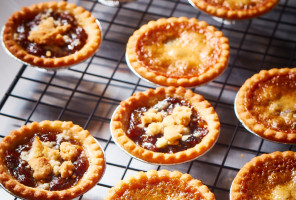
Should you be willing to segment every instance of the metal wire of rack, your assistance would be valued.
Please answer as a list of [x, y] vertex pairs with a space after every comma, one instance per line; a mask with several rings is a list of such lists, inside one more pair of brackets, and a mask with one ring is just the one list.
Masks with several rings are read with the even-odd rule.
[[[262, 69], [289, 67], [296, 66], [296, 2], [292, 0], [281, 0], [277, 6], [269, 13], [256, 19], [240, 21], [228, 25], [225, 21], [217, 22], [210, 16], [195, 9], [185, 0], [140, 0], [117, 7], [107, 7], [94, 0], [79, 0], [78, 5], [82, 6], [91, 12], [101, 23], [103, 30], [103, 41], [99, 51], [90, 59], [67, 70], [52, 72], [42, 72], [25, 65], [22, 66], [0, 103], [1, 138], [8, 135], [10, 131], [30, 122], [34, 121], [51, 120], [69, 120], [88, 129], [104, 148], [106, 154], [107, 168], [104, 176], [96, 186], [78, 199], [103, 199], [109, 188], [115, 185], [117, 181], [137, 172], [153, 169], [163, 169], [176, 170], [190, 174], [195, 178], [199, 179], [210, 188], [218, 200], [229, 199], [229, 190], [232, 181], [239, 169], [252, 158], [263, 153], [269, 153], [279, 150], [295, 150], [295, 146], [273, 143], [256, 137], [243, 128], [234, 114], [233, 103], [236, 93], [245, 80]], [[222, 75], [213, 81], [200, 87], [192, 88], [196, 93], [201, 94], [212, 103], [220, 118], [221, 124], [221, 133], [218, 141], [212, 150], [205, 155], [191, 162], [172, 166], [159, 166], [143, 163], [127, 155], [116, 146], [110, 135], [109, 124], [112, 113], [119, 103], [137, 91], [143, 91], [154, 86], [140, 79], [129, 70], [125, 61], [125, 46], [130, 35], [142, 25], [151, 20], [171, 16], [185, 16], [189, 18], [195, 17], [217, 27], [229, 38], [231, 49], [231, 54], [228, 68]], [[14, 199], [0, 188], [0, 196]]]

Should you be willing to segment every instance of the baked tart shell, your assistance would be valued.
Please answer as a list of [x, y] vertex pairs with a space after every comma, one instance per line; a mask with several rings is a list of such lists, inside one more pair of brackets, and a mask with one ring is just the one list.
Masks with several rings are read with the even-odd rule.
[[[167, 165], [187, 162], [196, 158], [204, 154], [213, 147], [218, 138], [220, 129], [220, 124], [218, 116], [214, 109], [209, 102], [204, 99], [201, 95], [193, 93], [193, 92], [182, 87], [170, 87], [166, 88], [161, 87], [154, 89], [149, 89], [144, 92], [138, 92], [126, 100], [121, 102], [119, 106], [114, 113], [110, 124], [112, 135], [116, 143], [125, 151], [129, 154], [142, 161], [152, 164], [158, 164]], [[151, 106], [168, 97], [182, 98], [187, 101], [197, 110], [199, 115], [208, 123], [208, 133], [201, 141], [193, 147], [176, 153], [164, 153], [151, 151], [139, 146], [131, 139], [126, 134], [130, 121], [130, 116], [133, 111], [138, 108], [141, 107]]]
[[270, 11], [276, 6], [279, 1], [280, 0], [268, 0], [264, 5], [258, 6], [248, 9], [233, 9], [233, 10], [226, 7], [212, 5], [203, 0], [189, 0], [189, 3], [200, 10], [210, 15], [212, 15], [220, 18], [224, 18], [230, 20], [238, 20], [254, 18], [264, 14]]
[[[167, 170], [162, 170], [158, 171], [154, 170], [151, 170], [147, 172], [139, 172], [133, 176], [130, 176], [125, 179], [118, 182], [117, 185], [110, 189], [104, 200], [111, 200], [121, 199], [126, 191], [131, 191], [139, 189], [140, 190], [146, 186], [151, 184], [156, 187], [160, 182], [165, 181], [168, 185], [165, 191], [169, 194], [174, 194], [174, 191], [178, 193], [175, 197], [179, 197], [179, 193], [187, 191], [189, 193], [193, 193], [192, 199], [216, 200], [213, 193], [211, 193], [207, 186], [203, 185], [201, 181], [193, 178], [188, 174], [182, 174], [181, 172], [175, 171], [172, 172]], [[148, 190], [145, 194], [148, 199], [156, 199], [146, 195], [150, 192]], [[181, 189], [185, 191], [180, 191], [180, 189], [175, 189], [179, 187], [185, 187]], [[169, 188], [172, 183], [174, 188]], [[141, 191], [145, 193], [145, 188]], [[167, 199], [165, 196], [163, 199]], [[137, 199], [134, 195], [133, 197]], [[162, 189], [158, 189], [162, 191]]]
[[[137, 75], [157, 85], [164, 86], [173, 86], [192, 87], [204, 84], [216, 78], [223, 73], [226, 68], [228, 63], [229, 53], [229, 44], [228, 39], [224, 36], [222, 32], [217, 30], [214, 26], [210, 26], [204, 21], [199, 21], [194, 18], [189, 19], [185, 17], [176, 18], [174, 17], [165, 19], [165, 18], [158, 19], [157, 21], [150, 21], [148, 24], [144, 25], [139, 29], [135, 31], [128, 41], [126, 51], [126, 59], [129, 66], [131, 68], [135, 71]], [[204, 72], [197, 75], [174, 77], [176, 76], [169, 76], [158, 73], [154, 70], [150, 70], [143, 61], [139, 60], [138, 51], [137, 53], [138, 44], [141, 39], [147, 32], [152, 31], [158, 27], [165, 26], [169, 26], [175, 23], [176, 24], [190, 24], [198, 27], [203, 32], [209, 33], [213, 35], [213, 38], [219, 42], [220, 53], [217, 57], [216, 63], [211, 66]]]
[[[248, 175], [256, 174], [260, 177], [264, 173], [270, 173], [266, 176], [272, 176], [273, 170], [280, 170], [288, 165], [286, 161], [290, 159], [295, 161], [296, 157], [296, 153], [291, 151], [281, 152], [277, 151], [269, 154], [263, 154], [254, 158], [243, 166], [238, 173], [234, 179], [230, 191], [230, 200], [251, 199], [245, 192], [253, 192], [247, 187], [246, 183], [252, 184], [258, 180], [254, 179], [248, 178]], [[263, 191], [258, 193], [258, 195], [266, 195]], [[271, 187], [268, 185], [264, 185], [263, 183], [262, 187]], [[273, 180], [265, 179], [266, 183]], [[281, 196], [277, 196], [277, 199], [281, 199]], [[278, 181], [275, 177], [273, 181]], [[283, 184], [282, 180], [278, 184]], [[279, 163], [280, 160], [284, 163]], [[275, 182], [276, 187], [278, 182]], [[261, 199], [261, 196], [256, 198]], [[267, 198], [262, 197], [263, 200]], [[272, 199], [271, 197], [266, 199]], [[285, 173], [283, 172], [277, 172], [280, 173]], [[269, 188], [273, 191], [274, 189]], [[294, 164], [290, 162], [289, 164]], [[269, 172], [262, 172], [267, 171]], [[272, 167], [270, 168], [267, 167]]]
[[[88, 131], [77, 125], [75, 125], [71, 122], [53, 121], [43, 121], [38, 123], [34, 122], [28, 125], [23, 125], [20, 129], [12, 131], [9, 135], [2, 139], [0, 146], [0, 182], [5, 189], [14, 195], [20, 198], [29, 199], [72, 199], [81, 195], [93, 187], [99, 181], [103, 174], [105, 169], [105, 163], [104, 154], [99, 144]], [[87, 156], [89, 163], [89, 167], [83, 176], [76, 184], [69, 188], [63, 190], [51, 191], [39, 188], [30, 187], [20, 183], [15, 177], [11, 175], [4, 161], [5, 159], [5, 152], [12, 149], [28, 140], [28, 138], [32, 138], [35, 133], [44, 130], [63, 132], [64, 130], [73, 137], [76, 141], [80, 142], [83, 149]]]
[[[38, 67], [48, 69], [55, 69], [68, 67], [72, 65], [77, 64], [91, 56], [95, 53], [100, 45], [101, 41], [101, 30], [96, 19], [92, 16], [90, 12], [81, 7], [79, 7], [74, 4], [69, 4], [64, 1], [58, 2], [45, 2], [33, 5], [29, 7], [24, 7], [19, 11], [17, 11], [10, 16], [5, 25], [3, 29], [2, 37], [5, 48], [12, 55], [19, 60], [27, 64]], [[36, 56], [25, 51], [14, 39], [14, 34], [18, 25], [22, 20], [26, 19], [30, 19], [38, 14], [47, 10], [51, 8], [53, 12], [68, 12], [74, 16], [79, 26], [81, 26], [85, 31], [88, 37], [86, 43], [81, 49], [74, 53], [63, 57], [49, 58]]]
[[263, 70], [256, 74], [250, 78], [245, 82], [237, 93], [234, 106], [235, 106], [235, 111], [238, 118], [245, 127], [250, 131], [256, 135], [268, 140], [275, 142], [291, 144], [296, 144], [296, 133], [292, 129], [288, 132], [280, 130], [273, 129], [262, 124], [262, 123], [258, 122], [256, 118], [250, 113], [246, 107], [246, 101], [248, 96], [251, 96], [249, 91], [253, 89], [257, 84], [263, 81], [269, 80], [274, 77], [292, 74], [296, 74], [296, 68], [291, 69], [287, 68], [277, 69], [275, 68], [270, 70]]

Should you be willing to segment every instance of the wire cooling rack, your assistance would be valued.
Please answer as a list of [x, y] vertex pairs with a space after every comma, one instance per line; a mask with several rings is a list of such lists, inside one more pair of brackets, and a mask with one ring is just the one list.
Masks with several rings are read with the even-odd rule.
[[[69, 69], [55, 72], [42, 72], [28, 66], [23, 65], [0, 103], [0, 133], [2, 138], [22, 125], [33, 121], [52, 120], [69, 120], [89, 130], [94, 137], [98, 140], [105, 150], [107, 165], [105, 174], [97, 186], [78, 199], [103, 199], [110, 187], [114, 186], [117, 181], [137, 172], [153, 169], [163, 169], [176, 170], [190, 174], [195, 178], [199, 179], [210, 188], [218, 200], [229, 200], [229, 190], [232, 181], [241, 167], [252, 158], [263, 153], [270, 153], [276, 151], [295, 150], [295, 146], [274, 143], [263, 140], [251, 134], [242, 127], [234, 113], [233, 103], [236, 93], [245, 80], [262, 69], [289, 67], [296, 66], [296, 0], [281, 0], [274, 10], [263, 16], [255, 19], [240, 21], [233, 23], [215, 21], [212, 17], [197, 10], [184, 0], [140, 0], [115, 7], [108, 7], [100, 4], [94, 0], [80, 0], [77, 4], [91, 11], [94, 16], [100, 21], [103, 29], [103, 41], [99, 51], [90, 59]], [[120, 150], [112, 140], [109, 129], [110, 117], [119, 103], [137, 91], [143, 91], [154, 86], [140, 79], [131, 72], [127, 66], [124, 57], [126, 44], [129, 37], [133, 32], [148, 21], [171, 16], [179, 17], [184, 16], [189, 18], [194, 17], [205, 21], [221, 30], [229, 38], [231, 49], [230, 61], [227, 69], [222, 75], [213, 81], [200, 87], [192, 88], [195, 92], [203, 95], [215, 108], [220, 118], [221, 124], [221, 132], [219, 140], [209, 153], [189, 163], [171, 166], [159, 166], [143, 163], [130, 157]], [[0, 197], [10, 199], [15, 198], [1, 189]]]

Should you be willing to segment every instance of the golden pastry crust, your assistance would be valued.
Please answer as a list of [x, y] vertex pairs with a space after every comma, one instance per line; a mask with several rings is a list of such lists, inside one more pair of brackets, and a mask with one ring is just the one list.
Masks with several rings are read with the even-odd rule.
[[[83, 130], [83, 128], [70, 122], [54, 121], [43, 121], [39, 123], [35, 122], [28, 125], [23, 125], [20, 129], [13, 131], [1, 141], [0, 146], [0, 183], [9, 191], [15, 195], [27, 199], [72, 199], [84, 193], [93, 187], [100, 179], [105, 169], [105, 164], [104, 155], [99, 145], [87, 130]], [[65, 133], [68, 137], [80, 143], [82, 148], [88, 159], [89, 165], [87, 170], [81, 178], [76, 184], [69, 188], [62, 190], [50, 191], [45, 189], [30, 187], [20, 183], [13, 175], [11, 175], [6, 165], [5, 160], [6, 151], [14, 149], [17, 146], [26, 142], [36, 133], [37, 133], [43, 130], [56, 131], [61, 133]], [[62, 172], [64, 176], [68, 175], [73, 170], [72, 166], [63, 166]], [[67, 169], [71, 171], [66, 172], [64, 170]], [[45, 156], [40, 158], [45, 159]]]
[[296, 193], [295, 189], [296, 183], [296, 153], [291, 151], [281, 152], [278, 151], [270, 154], [264, 154], [260, 156], [254, 158], [249, 162], [245, 164], [243, 168], [239, 171], [232, 184], [231, 190], [230, 192], [231, 200], [263, 199], [266, 200], [281, 200], [296, 199]]
[[129, 39], [127, 46], [126, 55], [127, 61], [131, 68], [142, 77], [156, 84], [166, 86], [176, 86], [191, 87], [203, 84], [212, 80], [221, 74], [227, 66], [229, 55], [229, 48], [228, 39], [224, 37], [223, 33], [212, 26], [209, 26], [206, 22], [195, 19], [190, 19], [183, 17], [177, 18], [173, 17], [166, 19], [162, 18], [156, 21], [151, 21], [136, 31]]
[[272, 69], [268, 71], [263, 70], [253, 76], [244, 83], [238, 93], [235, 102], [235, 109], [239, 119], [246, 127], [256, 134], [266, 139], [278, 142], [287, 143], [296, 143], [296, 125], [295, 116], [296, 109], [295, 105], [296, 99], [296, 68], [288, 69], [290, 68], [284, 68], [280, 69]]
[[213, 193], [211, 193], [207, 186], [203, 185], [201, 181], [194, 179], [188, 174], [182, 174], [181, 172], [175, 171], [171, 172], [167, 170], [155, 171], [157, 170], [151, 170], [145, 173], [143, 172], [138, 172], [136, 175], [128, 177], [124, 180], [119, 181], [116, 186], [110, 189], [105, 199], [105, 200], [136, 199], [143, 199], [152, 200], [156, 199], [161, 200], [172, 199], [189, 200], [215, 200], [215, 197]]
[[224, 18], [231, 20], [236, 20], [253, 18], [266, 13], [273, 9], [275, 6], [279, 1], [280, 0], [258, 0], [254, 2], [255, 1], [246, 0], [242, 1], [228, 0], [224, 1], [214, 0], [190, 0], [196, 7], [202, 11], [214, 16]]
[[[96, 18], [92, 17], [90, 12], [86, 11], [84, 8], [76, 6], [75, 4], [69, 4], [64, 1], [58, 2], [46, 2], [33, 5], [29, 7], [24, 7], [19, 11], [12, 14], [6, 23], [3, 33], [3, 41], [8, 51], [17, 58], [33, 66], [51, 69], [73, 65], [78, 63], [86, 59], [95, 53], [99, 46], [101, 42], [101, 31], [96, 21]], [[38, 14], [46, 11], [50, 9], [54, 12], [68, 12], [74, 16], [79, 26], [83, 28], [87, 35], [87, 40], [84, 46], [79, 50], [73, 54], [68, 55], [68, 56], [52, 58], [40, 57], [30, 54], [24, 49], [15, 41], [14, 36], [17, 26], [25, 19], [31, 19]], [[47, 37], [44, 35], [44, 39], [40, 38], [40, 43], [53, 40], [53, 38], [61, 38], [61, 34], [58, 33]], [[36, 40], [36, 38], [40, 32], [30, 34], [32, 40]], [[68, 27], [62, 27], [59, 29], [64, 29]], [[41, 34], [45, 34], [44, 30]]]
[[[144, 161], [157, 164], [174, 164], [189, 161], [202, 155], [208, 151], [215, 143], [219, 135], [220, 125], [218, 116], [213, 107], [201, 95], [193, 93], [191, 90], [187, 90], [181, 87], [176, 88], [174, 87], [163, 88], [161, 87], [154, 90], [150, 89], [144, 92], [138, 92], [126, 100], [121, 102], [120, 105], [113, 115], [111, 123], [111, 128], [114, 139], [122, 148], [130, 154]], [[155, 105], [158, 102], [167, 98], [170, 97], [183, 99], [190, 103], [198, 113], [203, 120], [207, 122], [208, 133], [200, 142], [193, 147], [185, 150], [174, 153], [164, 153], [148, 150], [136, 144], [133, 140], [128, 137], [126, 133], [129, 127], [131, 113], [136, 109], [142, 107], [147, 107]]]

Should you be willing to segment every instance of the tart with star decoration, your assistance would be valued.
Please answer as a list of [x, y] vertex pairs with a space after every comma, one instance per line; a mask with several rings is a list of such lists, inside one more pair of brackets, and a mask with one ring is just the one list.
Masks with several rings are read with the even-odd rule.
[[111, 127], [112, 135], [116, 143], [129, 154], [143, 161], [156, 164], [173, 164], [185, 162], [192, 160], [206, 153], [215, 143], [219, 135], [220, 125], [218, 116], [213, 107], [201, 95], [193, 93], [191, 90], [187, 90], [181, 87], [176, 88], [172, 87], [164, 88], [160, 87], [155, 89], [149, 89], [144, 92], [138, 92], [126, 100], [121, 102], [119, 106], [114, 113], [111, 122]]
[[3, 43], [9, 54], [21, 61], [30, 65], [48, 69], [56, 69], [76, 64], [86, 59], [95, 53], [101, 42], [101, 31], [96, 19], [92, 16], [90, 12], [81, 7], [79, 7], [74, 4], [69, 4], [64, 1], [58, 2], [45, 2], [33, 5], [29, 7], [24, 7], [10, 16], [4, 27], [2, 36], [3, 38]]
[[102, 176], [105, 168], [105, 161], [103, 152], [100, 146], [87, 130], [83, 130], [83, 128], [70, 122], [54, 121], [43, 121], [39, 123], [34, 122], [28, 125], [24, 125], [20, 129], [13, 131], [0, 142], [0, 182], [7, 191], [20, 198], [29, 199], [49, 199], [53, 200], [58, 199], [73, 199], [83, 194], [93, 187], [99, 180]]

